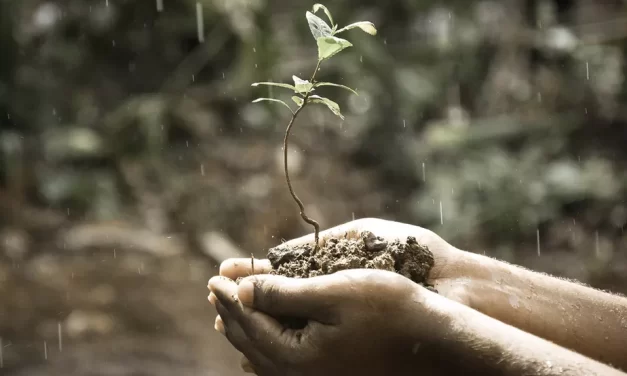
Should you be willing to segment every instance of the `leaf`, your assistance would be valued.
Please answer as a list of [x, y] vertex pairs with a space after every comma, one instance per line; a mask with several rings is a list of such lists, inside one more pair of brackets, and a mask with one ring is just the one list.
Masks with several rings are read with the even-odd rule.
[[297, 96], [292, 96], [292, 100], [300, 107], [302, 107], [303, 103], [304, 103], [302, 98], [301, 98]]
[[295, 85], [295, 91], [303, 94], [308, 92], [313, 88], [313, 84], [306, 80], [304, 80], [294, 75], [292, 77], [294, 81]]
[[326, 105], [332, 112], [343, 120], [344, 120], [344, 116], [341, 114], [339, 105], [333, 101], [327, 98], [321, 97], [317, 95], [311, 95], [308, 100], [309, 101], [314, 103], [318, 103]]
[[313, 13], [317, 13], [318, 10], [322, 9], [325, 13], [329, 19], [330, 22], [333, 27], [334, 23], [332, 16], [330, 12], [324, 5], [318, 3], [313, 5]]
[[306, 16], [309, 26], [311, 32], [315, 39], [323, 37], [327, 37], [332, 35], [332, 31], [328, 24], [323, 20], [307, 10]]
[[281, 100], [276, 99], [272, 98], [258, 98], [254, 100], [253, 99], [252, 103], [258, 103], [264, 101], [268, 101], [273, 102], [280, 103], [287, 107], [290, 111], [290, 112], [294, 113], [292, 109], [290, 108], [288, 104]]
[[260, 85], [274, 86], [291, 89], [292, 90], [296, 92], [298, 90], [293, 85], [281, 83], [267, 82], [256, 82], [258, 83], [254, 83], [250, 86], [256, 87]]
[[376, 35], [377, 31], [373, 23], [368, 21], [361, 21], [349, 25], [338, 30], [333, 34], [338, 34], [342, 32], [350, 30], [355, 28], [359, 28], [363, 30], [365, 32], [371, 35]]
[[353, 45], [347, 40], [331, 36], [329, 37], [322, 37], [317, 39], [318, 51], [320, 61], [327, 59], [331, 57], [345, 49]]
[[343, 85], [327, 82], [318, 82], [314, 84], [314, 87], [327, 86], [339, 87], [347, 90], [350, 91], [356, 95], [359, 95], [355, 90], [349, 87]]

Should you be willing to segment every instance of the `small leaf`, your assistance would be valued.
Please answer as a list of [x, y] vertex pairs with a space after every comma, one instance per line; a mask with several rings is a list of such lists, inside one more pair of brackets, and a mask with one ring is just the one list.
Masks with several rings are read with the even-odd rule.
[[349, 87], [343, 85], [327, 82], [318, 82], [314, 84], [314, 87], [327, 86], [339, 87], [347, 90], [350, 91], [356, 95], [359, 95], [355, 90]]
[[327, 37], [332, 35], [332, 31], [328, 24], [323, 20], [307, 10], [306, 16], [309, 26], [311, 32], [315, 39], [322, 37]]
[[304, 103], [302, 98], [297, 96], [292, 96], [292, 100], [300, 107], [302, 107], [303, 103]]
[[345, 49], [353, 45], [347, 40], [331, 36], [329, 37], [322, 37], [317, 39], [318, 51], [320, 61], [327, 59], [331, 57]]
[[272, 98], [258, 98], [254, 100], [253, 99], [252, 103], [258, 103], [264, 101], [268, 101], [273, 102], [280, 103], [287, 107], [290, 111], [290, 112], [294, 113], [292, 109], [290, 108], [288, 104], [281, 100], [276, 99]]
[[294, 75], [292, 77], [294, 81], [295, 87], [295, 91], [303, 94], [308, 92], [313, 88], [313, 84], [308, 81], [309, 80], [304, 80]]
[[343, 120], [344, 120], [344, 116], [341, 114], [339, 105], [335, 102], [327, 98], [321, 97], [317, 95], [311, 95], [308, 100], [309, 101], [313, 103], [318, 103], [326, 105], [332, 112]]
[[349, 25], [338, 30], [333, 34], [338, 34], [342, 32], [350, 30], [355, 28], [359, 28], [363, 30], [365, 32], [371, 35], [376, 35], [377, 31], [373, 23], [368, 21], [361, 21]]
[[319, 4], [314, 4], [313, 9], [313, 13], [317, 13], [318, 10], [322, 9], [325, 13], [329, 19], [330, 22], [333, 27], [334, 23], [331, 13], [324, 5], [317, 3]]
[[256, 82], [258, 83], [254, 83], [250, 86], [256, 87], [260, 85], [274, 86], [291, 89], [292, 90], [296, 92], [297, 91], [296, 87], [295, 87], [292, 85], [282, 83], [266, 82]]

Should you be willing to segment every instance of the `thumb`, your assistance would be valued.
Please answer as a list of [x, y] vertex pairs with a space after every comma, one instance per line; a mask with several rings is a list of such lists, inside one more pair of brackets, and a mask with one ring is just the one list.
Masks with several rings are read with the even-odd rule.
[[240, 281], [237, 294], [242, 304], [275, 317], [283, 316], [314, 320], [329, 324], [332, 319], [332, 309], [334, 305], [335, 297], [331, 295], [327, 276], [299, 279], [273, 275], [258, 275], [248, 277]]

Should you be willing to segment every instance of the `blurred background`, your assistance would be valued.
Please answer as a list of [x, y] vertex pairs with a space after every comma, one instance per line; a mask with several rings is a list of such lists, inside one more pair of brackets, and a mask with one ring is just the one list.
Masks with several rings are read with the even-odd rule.
[[[215, 313], [206, 301], [206, 281], [217, 272], [219, 261], [232, 256], [263, 255], [269, 246], [309, 232], [287, 190], [282, 171], [282, 140], [289, 113], [280, 106], [250, 103], [255, 97], [288, 94], [249, 85], [256, 80], [290, 82], [293, 74], [307, 78], [315, 67], [316, 47], [304, 16], [314, 2], [261, 0], [0, 0], [0, 375], [140, 376], [145, 375], [238, 375], [238, 355], [213, 328]], [[308, 108], [295, 124], [290, 152], [292, 180], [310, 215], [325, 228], [361, 217], [383, 217], [430, 228], [458, 247], [618, 292], [627, 293], [627, 80], [627, 0], [363, 1], [346, 0], [326, 2], [339, 25], [369, 19], [380, 29], [376, 38], [355, 30], [345, 35], [355, 46], [324, 63], [318, 78], [357, 88], [359, 97], [331, 87], [322, 93], [339, 103], [346, 118], [343, 122], [321, 106]]]

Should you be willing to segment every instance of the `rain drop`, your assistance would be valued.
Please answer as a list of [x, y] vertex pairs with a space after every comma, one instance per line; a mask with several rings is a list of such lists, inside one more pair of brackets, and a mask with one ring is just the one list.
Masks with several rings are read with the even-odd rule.
[[63, 348], [62, 331], [62, 326], [61, 322], [58, 322], [58, 343], [59, 351], [62, 352]]
[[537, 244], [537, 255], [539, 256], [541, 255], [540, 238], [540, 233], [538, 228], [536, 232]]
[[162, 12], [164, 8], [163, 4], [163, 0], [156, 0], [156, 4], [157, 10], [158, 12]]
[[196, 7], [198, 38], [199, 42], [202, 43], [204, 42], [204, 19], [203, 15], [202, 4], [199, 2], [197, 2]]

